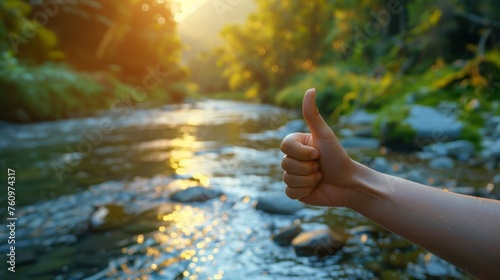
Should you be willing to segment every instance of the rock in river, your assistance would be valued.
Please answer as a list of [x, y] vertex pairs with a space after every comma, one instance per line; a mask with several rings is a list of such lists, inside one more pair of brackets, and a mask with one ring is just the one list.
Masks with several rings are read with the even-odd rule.
[[281, 246], [286, 246], [291, 245], [292, 240], [303, 231], [301, 227], [297, 225], [298, 226], [291, 226], [283, 229], [277, 234], [272, 238], [274, 242]]
[[421, 149], [426, 145], [438, 142], [445, 142], [457, 140], [460, 136], [464, 126], [454, 115], [446, 114], [434, 108], [420, 105], [411, 105], [409, 106], [403, 106], [396, 108], [392, 111], [381, 117], [381, 136], [383, 144], [396, 148], [405, 150], [412, 149]]
[[333, 254], [340, 250], [346, 242], [347, 236], [333, 231], [329, 229], [321, 229], [313, 231], [304, 232], [299, 235], [293, 239], [292, 244], [294, 248], [297, 255], [302, 256], [311, 256], [322, 257]]
[[454, 162], [451, 158], [444, 156], [446, 157], [436, 157], [429, 161], [429, 165], [431, 168], [438, 169], [445, 169], [449, 170], [454, 168]]
[[127, 212], [124, 206], [112, 204], [104, 205], [95, 208], [94, 212], [91, 215], [89, 222], [89, 229], [94, 232], [100, 232], [107, 231], [113, 229], [118, 228], [130, 222], [134, 219], [134, 216]]
[[274, 214], [291, 215], [304, 207], [302, 203], [296, 200], [289, 199], [285, 194], [276, 194], [274, 195], [263, 196], [259, 198], [257, 203], [255, 207], [257, 210], [261, 210], [268, 213]]
[[418, 138], [429, 139], [433, 141], [448, 141], [458, 139], [462, 130], [463, 126], [454, 116], [445, 114], [439, 111], [434, 108], [420, 105], [411, 105], [409, 115], [406, 121], [416, 132]]
[[424, 151], [427, 151], [439, 156], [447, 156], [454, 157], [461, 160], [467, 160], [472, 157], [475, 153], [475, 147], [473, 143], [469, 141], [465, 140], [456, 140], [458, 141], [453, 141], [445, 143], [437, 143], [429, 145], [423, 148]]
[[340, 141], [343, 147], [346, 148], [358, 148], [375, 149], [379, 147], [380, 146], [380, 142], [378, 139], [372, 138], [350, 137], [352, 138], [347, 138], [343, 139]]
[[220, 191], [199, 186], [194, 186], [196, 187], [191, 187], [171, 194], [170, 199], [177, 202], [203, 202], [220, 196], [223, 194]]

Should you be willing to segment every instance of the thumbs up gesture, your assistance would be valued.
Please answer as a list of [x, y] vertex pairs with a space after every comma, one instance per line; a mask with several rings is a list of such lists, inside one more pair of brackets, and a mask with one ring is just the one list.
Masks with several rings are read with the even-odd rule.
[[334, 133], [321, 116], [316, 106], [315, 97], [316, 93], [315, 89], [310, 89], [305, 94], [302, 107], [303, 115], [311, 133], [295, 133], [287, 135], [281, 143], [281, 149], [285, 156], [282, 161], [282, 167], [285, 171], [283, 179], [287, 186], [286, 193], [290, 198], [297, 199], [307, 204], [321, 206], [347, 206], [351, 192], [349, 188], [355, 180], [354, 171], [357, 164], [345, 152]]

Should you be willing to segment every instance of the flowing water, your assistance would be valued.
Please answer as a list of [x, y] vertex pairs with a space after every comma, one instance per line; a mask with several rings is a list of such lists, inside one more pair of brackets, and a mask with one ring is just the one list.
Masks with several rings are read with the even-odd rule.
[[[308, 207], [291, 216], [266, 214], [253, 208], [258, 197], [283, 192], [280, 144], [282, 137], [293, 130], [284, 124], [300, 117], [300, 112], [263, 105], [211, 100], [189, 104], [144, 110], [130, 108], [108, 113], [98, 117], [21, 125], [1, 124], [0, 161], [3, 170], [10, 168], [16, 171], [16, 274], [9, 272], [4, 261], [0, 266], [0, 279], [140, 279], [224, 279], [386, 279], [443, 277], [461, 279], [465, 276], [452, 266], [400, 238], [375, 227], [368, 220], [349, 210]], [[314, 227], [318, 222], [352, 235], [342, 250], [326, 258], [298, 257], [291, 246], [279, 247], [270, 237], [282, 228], [295, 224]], [[222, 191], [224, 195], [210, 201], [184, 204], [172, 202], [168, 197], [172, 192], [196, 185], [208, 186]], [[9, 232], [3, 227], [0, 231], [0, 247], [3, 257], [9, 250], [6, 239]], [[379, 155], [379, 151], [351, 150], [355, 158]], [[109, 213], [103, 225], [91, 224], [99, 211]], [[7, 207], [1, 206], [0, 215], [5, 221]], [[6, 195], [2, 194], [2, 205], [6, 205]]]

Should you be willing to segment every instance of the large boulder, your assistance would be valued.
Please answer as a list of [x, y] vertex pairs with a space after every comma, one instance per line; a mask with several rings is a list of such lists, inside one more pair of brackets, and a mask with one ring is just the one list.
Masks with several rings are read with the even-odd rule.
[[445, 141], [449, 141], [458, 139], [463, 128], [463, 124], [457, 120], [454, 116], [444, 114], [434, 108], [420, 105], [413, 105], [410, 109], [409, 115], [406, 121], [416, 132], [416, 137], [419, 139], [428, 139], [440, 142]]
[[446, 114], [434, 108], [421, 105], [409, 105], [406, 107], [404, 106], [392, 108], [381, 116], [381, 133], [382, 143], [391, 147], [407, 149], [421, 149], [426, 145], [438, 142], [447, 142], [456, 140], [460, 138], [463, 130], [464, 126], [454, 115]]

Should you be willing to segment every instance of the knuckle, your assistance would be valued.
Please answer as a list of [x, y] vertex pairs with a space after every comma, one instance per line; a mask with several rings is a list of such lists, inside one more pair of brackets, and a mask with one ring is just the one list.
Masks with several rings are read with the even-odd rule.
[[292, 188], [288, 187], [285, 189], [285, 193], [289, 198], [293, 199], [297, 199], [301, 197], [299, 193], [294, 189]]
[[283, 181], [288, 185], [292, 185], [293, 181], [293, 180], [290, 175], [291, 174], [289, 174], [285, 171], [283, 178]]
[[289, 170], [289, 167], [287, 157], [284, 157], [281, 162], [281, 166], [283, 170]]
[[287, 140], [288, 135], [281, 143], [280, 148], [280, 149], [283, 153], [287, 154], [287, 152], [289, 149], [289, 141], [287, 141]]

